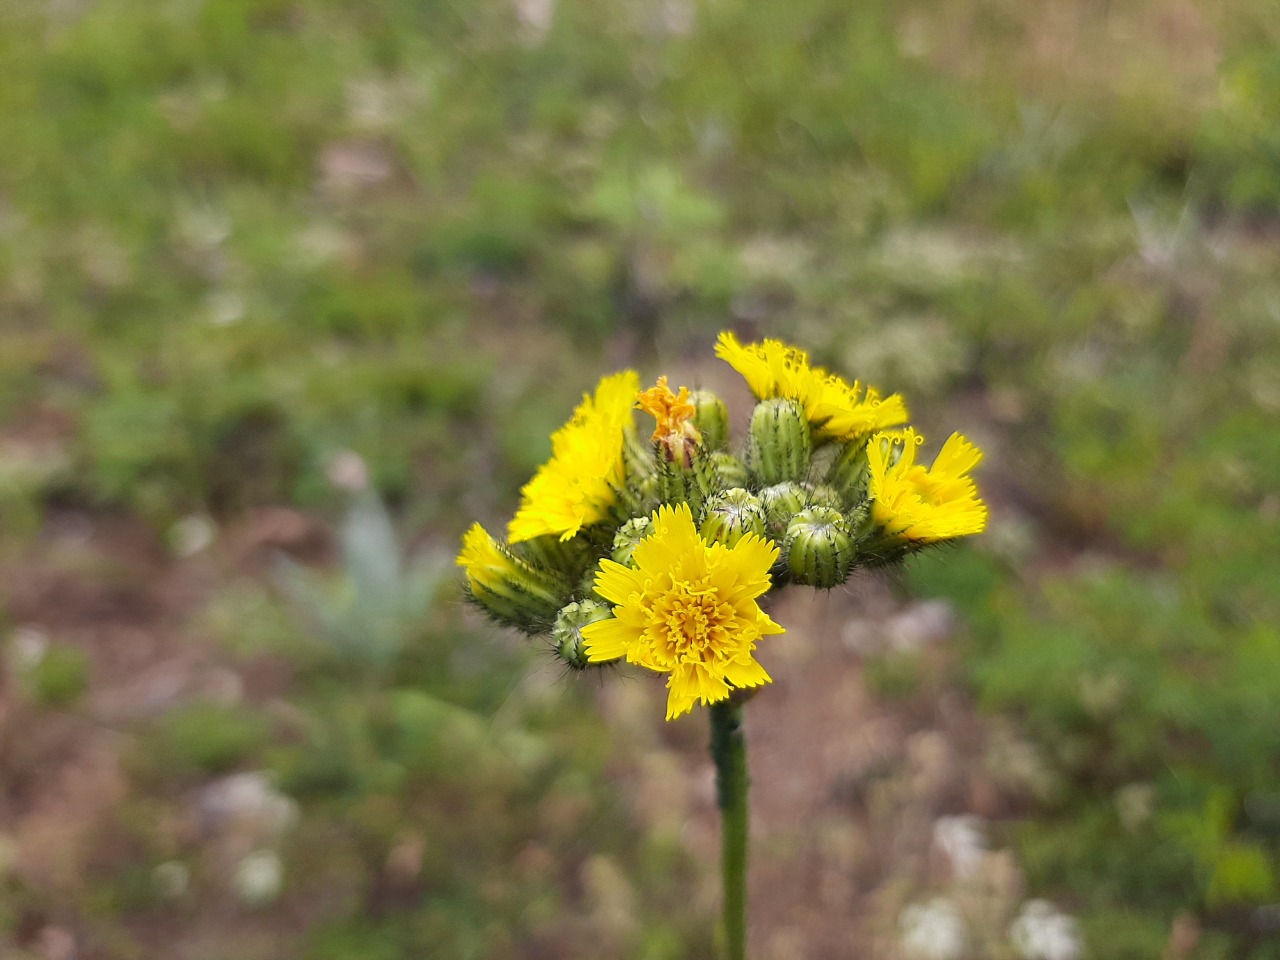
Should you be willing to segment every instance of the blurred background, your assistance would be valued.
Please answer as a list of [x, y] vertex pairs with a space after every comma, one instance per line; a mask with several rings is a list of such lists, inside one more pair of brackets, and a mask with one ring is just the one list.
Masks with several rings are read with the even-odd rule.
[[471, 519], [501, 530], [555, 428], [601, 373], [627, 366], [747, 398], [709, 348], [720, 329], [799, 342], [830, 368], [903, 394], [933, 443], [959, 428], [989, 452], [978, 478], [993, 513], [986, 535], [827, 595], [784, 597], [787, 634], [761, 653], [776, 681], [747, 711], [753, 773], [752, 953], [757, 959], [1280, 958], [1280, 6], [1273, 0], [616, 0], [0, 0], [0, 956], [17, 960], [703, 959], [715, 955], [718, 832], [702, 712], [664, 725], [661, 680], [623, 672], [566, 677], [546, 649], [491, 627], [462, 604], [451, 559]]

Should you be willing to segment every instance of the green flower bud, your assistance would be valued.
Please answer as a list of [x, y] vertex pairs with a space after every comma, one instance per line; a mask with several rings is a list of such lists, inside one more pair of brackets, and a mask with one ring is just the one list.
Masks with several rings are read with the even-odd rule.
[[590, 548], [584, 538], [578, 536], [564, 542], [555, 534], [547, 534], [513, 545], [512, 549], [515, 554], [535, 567], [553, 571], [568, 580], [575, 580], [592, 562]]
[[863, 504], [850, 513], [846, 519], [849, 530], [856, 543], [860, 543], [872, 534], [874, 527], [874, 521], [869, 508]]
[[690, 399], [696, 409], [692, 421], [701, 435], [703, 447], [709, 451], [721, 451], [727, 448], [729, 437], [729, 420], [727, 408], [723, 400], [710, 391], [698, 389], [691, 394]]
[[631, 565], [632, 554], [636, 546], [652, 532], [653, 524], [652, 518], [648, 516], [641, 516], [629, 520], [620, 527], [615, 535], [612, 547], [611, 557], [615, 562], [625, 565]]
[[795, 515], [808, 506], [808, 497], [806, 491], [797, 483], [791, 481], [766, 487], [760, 491], [759, 496], [765, 506], [767, 528], [775, 539], [782, 539], [791, 520]]
[[664, 462], [660, 465], [657, 486], [659, 503], [675, 504], [684, 502], [696, 505], [705, 494], [708, 479], [714, 475], [708, 470], [708, 462], [700, 456], [687, 462], [676, 461]]
[[842, 499], [839, 492], [833, 487], [827, 484], [814, 484], [805, 482], [801, 485], [807, 494], [807, 506], [817, 506], [828, 507], [840, 511], [843, 506]]
[[820, 588], [831, 588], [847, 579], [854, 555], [854, 545], [844, 518], [837, 510], [824, 507], [810, 507], [797, 514], [788, 525], [783, 551], [794, 581]]
[[775, 398], [762, 401], [756, 406], [751, 419], [747, 466], [761, 485], [770, 485], [788, 481], [800, 481], [808, 475], [812, 449], [810, 427], [803, 409], [793, 400]]
[[581, 671], [593, 665], [587, 658], [581, 633], [582, 628], [591, 623], [609, 618], [612, 614], [608, 604], [587, 599], [565, 605], [556, 616], [552, 631], [553, 651], [571, 669]]
[[651, 504], [657, 500], [659, 492], [660, 467], [652, 444], [644, 441], [634, 429], [629, 428], [625, 431], [623, 445], [624, 483], [615, 488], [617, 499], [616, 509], [624, 515], [634, 515], [648, 510]]
[[700, 530], [702, 537], [709, 542], [717, 542], [732, 547], [747, 534], [752, 533], [763, 537], [765, 533], [765, 511], [761, 499], [742, 488], [734, 488], [717, 495], [708, 501]]
[[724, 490], [736, 487], [746, 487], [749, 482], [749, 475], [745, 465], [736, 457], [724, 451], [718, 451], [713, 453], [707, 458], [712, 468], [712, 478], [718, 489]]
[[463, 548], [456, 561], [465, 571], [469, 595], [498, 621], [531, 634], [544, 632], [569, 597], [568, 581], [555, 572], [528, 562], [515, 555], [512, 550], [492, 537], [478, 523], [473, 525], [464, 537]]
[[827, 475], [827, 482], [846, 497], [851, 503], [865, 499], [868, 480], [868, 462], [866, 452], [866, 440], [842, 445], [832, 462]]
[[658, 467], [652, 444], [641, 437], [634, 428], [627, 428], [624, 433], [623, 455], [625, 475], [629, 479], [637, 482], [656, 476]]

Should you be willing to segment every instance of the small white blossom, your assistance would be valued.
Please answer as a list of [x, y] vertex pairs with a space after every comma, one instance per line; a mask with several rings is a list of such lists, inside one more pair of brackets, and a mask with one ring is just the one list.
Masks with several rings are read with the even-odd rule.
[[15, 628], [10, 637], [10, 651], [15, 666], [21, 670], [30, 670], [40, 665], [49, 649], [49, 638], [47, 633], [39, 627], [27, 625]]
[[282, 865], [278, 855], [274, 851], [264, 850], [249, 854], [237, 865], [233, 879], [234, 890], [242, 902], [250, 906], [260, 906], [268, 904], [275, 900], [282, 888], [283, 874]]
[[199, 515], [189, 515], [177, 521], [169, 528], [168, 535], [169, 544], [174, 554], [181, 558], [187, 558], [202, 552], [212, 544], [216, 535], [216, 527], [209, 518]]
[[916, 960], [958, 960], [964, 953], [967, 936], [965, 924], [957, 906], [951, 901], [943, 897], [938, 897], [923, 905], [913, 905], [905, 909], [900, 917], [901, 945], [906, 954]]
[[986, 840], [983, 831], [981, 818], [972, 815], [944, 816], [935, 821], [933, 829], [933, 842], [948, 857], [954, 876], [958, 879], [965, 879], [975, 875], [986, 853]]
[[335, 455], [330, 461], [327, 468], [327, 476], [331, 484], [339, 489], [351, 492], [358, 492], [367, 488], [369, 483], [369, 472], [367, 464], [359, 454], [349, 449]]
[[254, 771], [231, 774], [205, 786], [197, 798], [200, 812], [210, 827], [218, 829], [237, 824], [254, 828], [262, 836], [273, 838], [278, 837], [292, 827], [299, 815], [296, 801], [275, 789], [266, 773]]
[[531, 46], [540, 45], [545, 39], [551, 28], [555, 12], [555, 0], [515, 0], [515, 10], [525, 42]]
[[1010, 940], [1025, 960], [1076, 960], [1082, 955], [1082, 945], [1077, 924], [1074, 918], [1057, 910], [1052, 904], [1044, 900], [1037, 899], [1025, 903], [1020, 914], [1010, 927]]
[[209, 322], [216, 326], [227, 326], [235, 323], [244, 318], [246, 311], [245, 301], [241, 295], [233, 291], [223, 290], [211, 293], [207, 299], [207, 308]]

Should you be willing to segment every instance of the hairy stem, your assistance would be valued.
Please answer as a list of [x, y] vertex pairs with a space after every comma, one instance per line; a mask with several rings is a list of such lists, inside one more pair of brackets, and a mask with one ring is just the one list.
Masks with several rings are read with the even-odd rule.
[[711, 726], [711, 751], [716, 766], [718, 803], [722, 816], [722, 861], [725, 933], [728, 960], [745, 960], [746, 928], [746, 878], [748, 822], [747, 799], [748, 780], [744, 736], [742, 726], [742, 703], [726, 700], [710, 706]]

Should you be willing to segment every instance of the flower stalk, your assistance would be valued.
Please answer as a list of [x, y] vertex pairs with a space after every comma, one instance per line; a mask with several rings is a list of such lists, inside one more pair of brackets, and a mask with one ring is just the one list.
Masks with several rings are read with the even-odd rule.
[[746, 960], [746, 877], [748, 842], [748, 813], [747, 798], [749, 782], [743, 726], [743, 703], [736, 697], [713, 704], [709, 709], [711, 729], [711, 751], [716, 769], [717, 798], [722, 820], [722, 852], [723, 916], [726, 956], [730, 960]]

